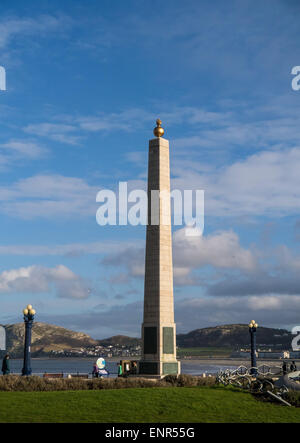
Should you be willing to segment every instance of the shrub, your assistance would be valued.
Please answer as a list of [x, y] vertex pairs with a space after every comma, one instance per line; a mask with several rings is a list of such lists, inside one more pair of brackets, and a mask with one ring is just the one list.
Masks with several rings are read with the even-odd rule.
[[177, 383], [176, 386], [181, 387], [193, 387], [198, 385], [198, 377], [188, 375], [184, 374], [180, 374], [177, 379]]
[[198, 381], [197, 386], [212, 386], [216, 384], [216, 377], [214, 376], [210, 377], [198, 377]]
[[300, 392], [298, 391], [290, 391], [286, 393], [285, 393], [283, 397], [284, 399], [292, 405], [296, 407], [300, 407]]
[[115, 389], [161, 387], [188, 387], [213, 385], [215, 382], [215, 377], [201, 377], [182, 374], [178, 376], [170, 375], [161, 380], [153, 380], [139, 377], [96, 379], [68, 378], [56, 379], [44, 378], [37, 376], [26, 376], [10, 375], [0, 376], [0, 391], [52, 391], [75, 390], [90, 390]]
[[164, 379], [165, 383], [175, 386], [177, 385], [177, 378], [179, 378], [175, 375], [167, 375]]
[[173, 375], [168, 375], [162, 380], [168, 385], [179, 387], [186, 387], [205, 386], [209, 386], [214, 385], [216, 381], [216, 377], [209, 377], [195, 376], [184, 374], [180, 374], [179, 376]]

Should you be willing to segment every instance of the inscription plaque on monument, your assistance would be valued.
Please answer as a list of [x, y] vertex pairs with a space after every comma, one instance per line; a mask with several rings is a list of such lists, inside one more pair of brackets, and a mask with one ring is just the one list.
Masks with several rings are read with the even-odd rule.
[[173, 354], [174, 352], [174, 339], [173, 328], [171, 327], [163, 327], [163, 353], [168, 354]]
[[157, 327], [145, 327], [144, 330], [144, 350], [145, 354], [153, 354], [157, 353]]

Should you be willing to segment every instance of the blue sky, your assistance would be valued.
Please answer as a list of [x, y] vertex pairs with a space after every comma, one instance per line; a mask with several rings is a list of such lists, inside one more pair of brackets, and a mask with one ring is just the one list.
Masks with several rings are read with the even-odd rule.
[[202, 238], [187, 240], [183, 228], [173, 228], [173, 241], [175, 312], [178, 332], [225, 323], [245, 323], [253, 318], [265, 326], [290, 327], [299, 324], [300, 296], [300, 177], [300, 92], [291, 89], [292, 67], [300, 65], [299, 30], [300, 4], [293, 0], [237, 1], [132, 1], [79, 0], [10, 2], [2, 0], [0, 24], [0, 65], [6, 69], [7, 91], [0, 91], [0, 233], [0, 322], [4, 324], [22, 321], [21, 310], [30, 302], [37, 309], [37, 319], [87, 332], [97, 339], [116, 334], [139, 335], [142, 316], [145, 226], [100, 227], [96, 222], [96, 194], [101, 188], [116, 189], [120, 181], [127, 181], [130, 187], [144, 189], [146, 184], [148, 143], [157, 117], [161, 117], [170, 148], [172, 187], [178, 189], [203, 189], [205, 193], [205, 230]]

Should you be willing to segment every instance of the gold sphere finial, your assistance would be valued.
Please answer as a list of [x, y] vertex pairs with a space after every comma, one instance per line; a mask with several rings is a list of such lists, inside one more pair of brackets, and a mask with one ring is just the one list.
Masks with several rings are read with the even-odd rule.
[[158, 118], [156, 121], [157, 126], [155, 127], [153, 132], [156, 137], [162, 137], [164, 134], [164, 129], [161, 127], [162, 121]]

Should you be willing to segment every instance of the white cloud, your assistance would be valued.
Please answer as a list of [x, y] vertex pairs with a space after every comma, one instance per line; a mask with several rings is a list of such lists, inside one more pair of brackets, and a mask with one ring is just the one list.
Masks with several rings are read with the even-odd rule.
[[17, 166], [22, 165], [24, 160], [35, 160], [44, 157], [48, 155], [48, 149], [32, 141], [24, 140], [10, 140], [10, 141], [0, 144], [0, 169], [8, 169], [13, 166]]
[[90, 216], [96, 213], [97, 207], [95, 201], [99, 188], [89, 186], [84, 180], [79, 178], [62, 176], [58, 175], [39, 175], [20, 180], [7, 187], [0, 187], [0, 200], [1, 204], [0, 211], [11, 216], [27, 219], [38, 217], [46, 218], [57, 217]]
[[53, 256], [81, 256], [87, 254], [106, 254], [108, 250], [111, 253], [120, 253], [129, 249], [127, 248], [134, 248], [141, 242], [137, 241], [130, 241], [126, 242], [114, 241], [107, 242], [106, 240], [102, 242], [80, 243], [76, 243], [57, 245], [0, 245], [0, 254], [5, 255], [48, 256], [46, 255]]
[[[8, 153], [17, 154], [17, 158], [22, 157], [35, 159], [44, 156], [48, 151], [47, 149], [33, 142], [28, 141], [24, 140], [11, 140], [6, 143], [0, 144], [0, 149]], [[12, 157], [7, 157], [9, 161]]]
[[[193, 147], [212, 148], [223, 148], [227, 145], [229, 149], [235, 148], [240, 146], [244, 149], [249, 146], [261, 149], [271, 146], [286, 146], [292, 143], [299, 144], [299, 132], [298, 134], [299, 118], [297, 115], [288, 117], [284, 115], [279, 117], [275, 116], [271, 116], [268, 120], [262, 120], [258, 118], [253, 122], [244, 122], [234, 114], [230, 114], [230, 119], [220, 121], [222, 117], [222, 113], [217, 113], [208, 121], [213, 124], [213, 128], [205, 126], [199, 131], [199, 135], [190, 136], [185, 138], [179, 138], [175, 140], [174, 145], [179, 148]], [[262, 109], [257, 109], [258, 114]]]
[[20, 36], [22, 39], [27, 36], [42, 35], [46, 36], [50, 32], [57, 32], [65, 29], [71, 25], [71, 19], [64, 16], [57, 17], [45, 14], [35, 17], [36, 18], [26, 17], [9, 16], [3, 18], [0, 23], [0, 48], [6, 48], [12, 40]]
[[[299, 323], [300, 296], [283, 296], [250, 297], [242, 301], [236, 297], [207, 298], [203, 297], [195, 298], [187, 297], [183, 299], [175, 298], [175, 320], [177, 328], [177, 333], [185, 333], [200, 328], [228, 324], [248, 324], [250, 320], [254, 318], [260, 326], [271, 327], [293, 327]], [[140, 337], [143, 308], [142, 300], [139, 301], [127, 304], [118, 304], [109, 308], [105, 307], [96, 311], [70, 315], [46, 316], [45, 321], [59, 323], [67, 327], [88, 332], [98, 339], [118, 334], [129, 335]]]
[[275, 295], [273, 296], [252, 296], [245, 298], [241, 301], [238, 297], [213, 297], [207, 298], [203, 297], [197, 298], [186, 298], [175, 303], [175, 320], [180, 331], [187, 332], [192, 329], [223, 324], [240, 323], [247, 323], [253, 318], [257, 321], [260, 326], [279, 327], [285, 325], [286, 327], [298, 324], [299, 320], [300, 296]]
[[[128, 108], [119, 112], [105, 113], [99, 113], [95, 115], [89, 115], [77, 116], [69, 115], [57, 116], [54, 123], [47, 122], [27, 125], [23, 128], [24, 132], [58, 141], [76, 145], [81, 141], [83, 131], [88, 133], [101, 132], [107, 133], [113, 131], [129, 132], [144, 128], [149, 128], [149, 124], [154, 126], [158, 114], [155, 110], [150, 111], [140, 108]], [[231, 123], [231, 113], [227, 111], [214, 112], [195, 107], [172, 107], [172, 110], [163, 111], [159, 105], [160, 110], [159, 115], [162, 120], [170, 126], [177, 124], [187, 123], [193, 127], [198, 125], [217, 125], [222, 127]]]
[[300, 177], [299, 173], [300, 155], [300, 147], [275, 151], [265, 151], [249, 156], [244, 160], [233, 162], [229, 165], [218, 168], [212, 171], [201, 171], [201, 162], [197, 171], [195, 165], [192, 171], [180, 168], [180, 159], [175, 167], [175, 177], [172, 181], [172, 188], [177, 189], [203, 189], [205, 193], [205, 216], [244, 216], [249, 215], [256, 216], [269, 215], [277, 216], [299, 214], [300, 208]]
[[77, 145], [82, 139], [82, 137], [78, 135], [74, 135], [74, 133], [77, 129], [76, 126], [59, 123], [42, 123], [38, 124], [31, 124], [23, 128], [24, 132], [36, 135], [34, 136], [46, 137], [52, 140], [58, 141], [59, 142], [73, 145]]
[[[299, 212], [299, 182], [298, 165], [300, 160], [299, 135], [298, 130], [300, 119], [289, 111], [285, 114], [279, 111], [278, 105], [274, 105], [269, 119], [262, 118], [266, 109], [262, 106], [248, 112], [242, 109], [240, 117], [237, 110], [230, 112], [226, 109], [215, 112], [194, 107], [175, 108], [168, 112], [163, 112], [159, 115], [170, 125], [184, 122], [190, 128], [194, 128], [198, 134], [171, 141], [172, 181], [172, 187], [178, 189], [204, 189], [206, 215], [223, 216], [258, 215], [289, 215]], [[82, 138], [82, 132], [97, 132], [117, 130], [124, 131], [136, 130], [137, 126], [144, 127], [145, 123], [154, 122], [156, 114], [133, 108], [106, 115], [83, 117], [63, 117], [64, 122], [53, 123], [31, 124], [24, 128], [26, 132], [69, 144], [78, 144]], [[228, 152], [238, 148], [250, 150], [253, 146], [256, 154], [249, 155], [242, 160], [220, 161]], [[140, 152], [128, 152], [127, 159], [139, 163], [142, 158]], [[199, 151], [190, 151], [187, 158], [186, 149], [199, 146]], [[214, 161], [208, 161], [206, 157], [199, 157], [204, 152], [205, 156], [213, 155]], [[247, 124], [241, 121], [247, 117]], [[260, 148], [265, 149], [257, 153]]]
[[[173, 235], [173, 249], [174, 285], [199, 285], [199, 277], [193, 276], [193, 271], [198, 270], [208, 265], [219, 269], [232, 270], [239, 270], [249, 273], [254, 272], [259, 266], [255, 255], [251, 251], [241, 247], [238, 236], [232, 231], [227, 231], [217, 232], [206, 237], [190, 237], [185, 235], [185, 228], [176, 231]], [[132, 241], [130, 246], [122, 247], [120, 243], [121, 250], [110, 252], [103, 259], [102, 264], [115, 267], [120, 266], [126, 268], [129, 276], [133, 278], [143, 278], [145, 267], [144, 262], [145, 256], [144, 247], [139, 243]]]
[[237, 234], [232, 231], [221, 231], [207, 236], [191, 237], [186, 235], [186, 228], [177, 230], [174, 234], [173, 246], [174, 252], [174, 258], [175, 270], [177, 266], [181, 269], [194, 269], [209, 265], [220, 268], [239, 269], [247, 271], [251, 271], [255, 270], [257, 266], [257, 262], [255, 257], [251, 251], [241, 247]]
[[[238, 236], [232, 231], [225, 231], [217, 232], [206, 237], [189, 237], [185, 235], [185, 229], [180, 229], [173, 234], [174, 275], [176, 279], [188, 278], [191, 271], [209, 265], [219, 268], [228, 269], [239, 269], [248, 272], [253, 272], [258, 267], [256, 256], [252, 251], [242, 248], [239, 242]], [[103, 264], [110, 266], [114, 266], [118, 265], [127, 267], [131, 276], [138, 277], [143, 277], [144, 273], [144, 241], [140, 240], [129, 240], [122, 242], [118, 241], [82, 243], [77, 243], [61, 245], [12, 245], [0, 246], [0, 254], [11, 255], [28, 255], [32, 256], [49, 255], [78, 256], [85, 254], [99, 254], [104, 255]]]
[[70, 269], [63, 265], [59, 265], [54, 268], [47, 268], [47, 267], [32, 265], [34, 266], [25, 267], [3, 271], [0, 275], [0, 293], [6, 294], [11, 293], [50, 293], [53, 287], [58, 297], [80, 299], [88, 297], [90, 292], [85, 281], [70, 270]]

